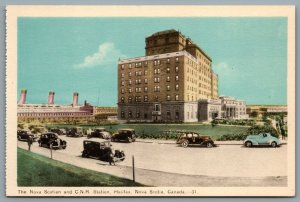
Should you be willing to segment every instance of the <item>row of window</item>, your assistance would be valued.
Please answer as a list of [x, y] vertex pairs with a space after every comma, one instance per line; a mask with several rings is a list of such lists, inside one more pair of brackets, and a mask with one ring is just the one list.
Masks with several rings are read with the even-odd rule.
[[39, 117], [44, 116], [42, 117], [55, 116], [85, 116], [90, 114], [88, 113], [18, 113], [18, 116], [21, 117]]
[[[128, 66], [129, 69], [133, 68], [133, 66], [137, 67], [135, 68], [142, 67], [142, 62], [137, 62], [135, 63], [129, 63]], [[153, 65], [156, 66], [161, 64], [161, 60], [159, 59], [157, 60], [153, 60]], [[146, 67], [148, 66], [148, 61], [144, 61], [143, 63], [145, 68]], [[124, 70], [126, 65], [125, 64], [121, 64], [121, 69]], [[179, 62], [179, 57], [176, 57], [175, 60], [175, 62]], [[170, 58], [167, 58], [166, 63], [170, 63]]]
[[[142, 118], [141, 115], [140, 111], [136, 111], [135, 113], [135, 117], [133, 117], [133, 115], [132, 111], [128, 111], [127, 115], [129, 115], [126, 117], [131, 118]], [[171, 112], [169, 111], [166, 112], [166, 117], [167, 119], [171, 119]], [[179, 119], [179, 113], [177, 110], [175, 113], [175, 119]], [[125, 112], [123, 111], [121, 111], [121, 118], [124, 118], [122, 119], [126, 118], [125, 116]], [[148, 114], [146, 113], [144, 113], [144, 119], [148, 119]]]
[[[160, 86], [155, 86], [154, 88], [154, 92], [160, 92]], [[140, 87], [136, 87], [135, 90], [135, 92], [142, 92], [142, 88]], [[177, 83], [175, 86], [175, 90], [177, 91], [179, 90], [179, 86]], [[170, 91], [171, 89], [170, 85], [167, 85], [166, 88], [167, 91]], [[148, 87], [146, 87], [148, 86], [144, 87], [144, 92], [148, 92]], [[125, 93], [125, 89], [123, 88], [121, 88], [121, 93], [123, 94]], [[132, 89], [130, 87], [128, 90], [129, 93], [132, 93]]]
[[[160, 77], [155, 77], [154, 79], [154, 83], [159, 83], [160, 81]], [[135, 84], [140, 84], [142, 83], [142, 79], [136, 79], [135, 82]], [[166, 82], [170, 82], [171, 80], [170, 76], [167, 76], [166, 78]], [[179, 81], [179, 77], [177, 74], [175, 77], [175, 81]], [[145, 85], [146, 84], [148, 83], [148, 79], [146, 77], [144, 80]], [[129, 79], [128, 81], [128, 85], [131, 85], [132, 83], [133, 82]], [[123, 86], [125, 85], [125, 81], [121, 81], [121, 85]]]
[[[134, 98], [135, 102], [142, 102], [142, 96], [135, 96]], [[144, 102], [148, 102], [148, 95], [144, 95], [143, 98], [143, 100]], [[133, 101], [133, 97], [129, 96], [131, 97], [128, 97], [128, 103], [132, 103]], [[171, 100], [171, 95], [167, 95], [166, 98], [167, 101], [171, 101], [172, 99]], [[175, 97], [175, 101], [178, 101], [179, 99], [179, 95], [176, 94]], [[121, 97], [121, 103], [125, 103], [125, 98], [123, 97]], [[158, 96], [156, 100], [156, 101], [158, 100]]]
[[[160, 70], [161, 69], [158, 68], [154, 69], [154, 74], [160, 74]], [[135, 74], [135, 76], [142, 76], [142, 71], [136, 71]], [[175, 72], [179, 72], [179, 68], [177, 65], [175, 68]], [[146, 70], [144, 70], [144, 75], [146, 76], [148, 75], [148, 71]], [[167, 73], [170, 73], [170, 69], [169, 66], [166, 70]], [[131, 77], [132, 77], [132, 72], [128, 72], [128, 76]], [[121, 77], [123, 78], [125, 77], [125, 73], [121, 73]]]

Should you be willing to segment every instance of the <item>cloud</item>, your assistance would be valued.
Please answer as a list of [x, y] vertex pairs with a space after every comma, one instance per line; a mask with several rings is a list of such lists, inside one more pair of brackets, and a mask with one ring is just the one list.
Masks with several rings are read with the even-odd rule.
[[215, 72], [219, 75], [229, 77], [227, 76], [231, 77], [235, 76], [239, 74], [238, 69], [233, 66], [227, 65], [229, 64], [225, 62], [221, 62], [214, 66], [214, 68]]
[[83, 62], [79, 64], [75, 64], [73, 67], [77, 69], [87, 68], [91, 68], [93, 67], [106, 65], [116, 63], [119, 58], [122, 58], [127, 57], [123, 54], [122, 54], [120, 50], [116, 48], [114, 44], [109, 42], [99, 44], [98, 51], [92, 54], [85, 57]]

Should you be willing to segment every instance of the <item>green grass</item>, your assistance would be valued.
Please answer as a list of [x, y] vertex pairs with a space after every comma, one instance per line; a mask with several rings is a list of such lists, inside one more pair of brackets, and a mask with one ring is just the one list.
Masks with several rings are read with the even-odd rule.
[[[203, 135], [208, 135], [212, 137], [213, 139], [217, 139], [221, 136], [227, 134], [241, 134], [246, 132], [249, 127], [241, 126], [234, 126], [230, 125], [226, 126], [221, 125], [217, 125], [213, 127], [211, 125], [203, 124], [150, 124], [140, 123], [142, 124], [136, 123], [138, 124], [123, 124], [111, 125], [97, 126], [106, 128], [109, 132], [116, 132], [118, 129], [123, 128], [131, 128], [135, 129], [137, 135], [141, 137], [143, 135], [148, 137], [152, 137], [154, 138], [156, 136], [163, 137], [163, 132], [171, 130], [172, 131], [192, 131], [197, 132]], [[63, 125], [57, 125], [55, 126], [62, 127], [69, 127], [71, 126]], [[89, 128], [89, 126], [82, 126], [85, 128]]]
[[94, 186], [103, 186], [107, 187], [114, 186], [112, 187], [125, 186], [144, 186], [138, 183], [134, 183], [130, 180], [117, 177], [111, 175], [90, 170], [81, 168], [54, 160], [48, 158], [22, 149], [18, 148], [17, 159], [17, 180], [18, 186], [87, 186], [85, 187]]

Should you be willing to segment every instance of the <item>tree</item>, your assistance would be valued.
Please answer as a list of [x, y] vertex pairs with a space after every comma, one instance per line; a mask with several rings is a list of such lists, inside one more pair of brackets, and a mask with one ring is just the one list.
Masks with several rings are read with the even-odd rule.
[[256, 118], [258, 116], [258, 112], [256, 111], [252, 111], [250, 114], [250, 116]]

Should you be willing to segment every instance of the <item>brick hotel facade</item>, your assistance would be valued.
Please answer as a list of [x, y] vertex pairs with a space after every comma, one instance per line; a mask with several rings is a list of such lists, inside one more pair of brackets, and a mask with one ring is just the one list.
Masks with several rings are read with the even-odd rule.
[[[118, 120], [149, 122], [155, 121], [178, 122], [195, 122], [201, 120], [202, 113], [199, 110], [200, 100], [213, 100], [218, 99], [218, 76], [212, 71], [212, 59], [197, 45], [189, 38], [187, 38], [179, 32], [174, 30], [166, 30], [168, 31], [158, 32], [146, 38], [146, 56], [120, 60], [118, 63]], [[218, 113], [213, 116], [219, 117], [222, 114]]]

